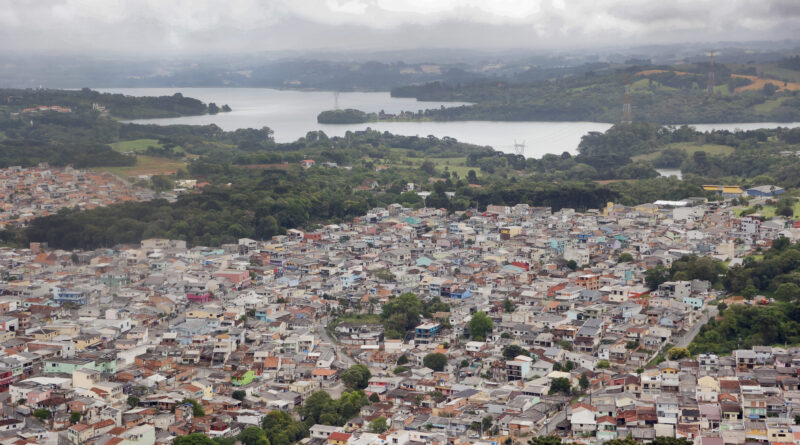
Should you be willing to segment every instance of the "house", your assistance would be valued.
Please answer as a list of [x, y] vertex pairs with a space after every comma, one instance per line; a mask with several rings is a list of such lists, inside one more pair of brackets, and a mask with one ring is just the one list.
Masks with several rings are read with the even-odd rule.
[[244, 371], [239, 371], [235, 373], [231, 376], [231, 384], [237, 386], [243, 386], [248, 384], [252, 382], [255, 377], [255, 373], [251, 370]]
[[352, 435], [344, 432], [334, 431], [328, 436], [327, 445], [347, 445]]

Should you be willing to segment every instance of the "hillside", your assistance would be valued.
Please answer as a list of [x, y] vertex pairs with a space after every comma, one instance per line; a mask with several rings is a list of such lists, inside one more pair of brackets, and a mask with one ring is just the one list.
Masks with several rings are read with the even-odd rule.
[[436, 82], [392, 89], [394, 97], [413, 97], [419, 100], [454, 101], [471, 102], [475, 105], [438, 109], [426, 110], [421, 117], [435, 120], [580, 121], [619, 122], [626, 81], [630, 82], [630, 95], [634, 120], [669, 125], [692, 123], [752, 122], [767, 121], [789, 122], [800, 120], [800, 83], [772, 77], [762, 77], [748, 70], [738, 73], [723, 64], [715, 66], [715, 87], [712, 95], [707, 93], [708, 65], [697, 64], [674, 67], [635, 67], [613, 71], [587, 72], [582, 75], [557, 78], [546, 81], [527, 82], [520, 75], [504, 81], [488, 80], [463, 84]]

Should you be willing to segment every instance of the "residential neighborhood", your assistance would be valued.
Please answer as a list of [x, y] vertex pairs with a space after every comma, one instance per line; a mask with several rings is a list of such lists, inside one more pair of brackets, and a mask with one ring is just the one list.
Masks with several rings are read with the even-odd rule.
[[56, 168], [43, 163], [35, 167], [13, 167], [0, 169], [0, 227], [11, 225], [24, 225], [33, 218], [54, 214], [63, 208], [71, 208], [89, 209], [121, 202], [137, 200], [148, 200], [153, 198], [153, 192], [127, 183], [114, 175], [88, 170], [80, 170], [69, 167]]
[[[694, 199], [629, 207], [612, 204], [586, 212], [521, 205], [450, 214], [440, 209], [377, 208], [351, 222], [321, 226], [312, 231], [292, 230], [268, 240], [243, 239], [220, 247], [187, 246], [185, 241], [158, 239], [93, 251], [65, 251], [34, 243], [24, 249], [0, 248], [1, 396], [0, 443], [163, 444], [193, 432], [220, 438], [233, 437], [277, 410], [296, 417], [319, 390], [335, 399], [359, 388], [369, 400], [340, 426], [317, 422], [302, 442], [332, 445], [524, 443], [533, 436], [556, 435], [571, 443], [598, 444], [626, 436], [645, 443], [657, 437], [685, 438], [697, 444], [795, 443], [800, 434], [794, 415], [800, 413], [800, 348], [762, 345], [730, 354], [671, 357], [673, 350], [686, 347], [704, 322], [717, 315], [717, 304], [751, 304], [713, 289], [706, 280], [666, 281], [651, 289], [644, 272], [692, 253], [733, 263], [780, 238], [798, 239], [800, 233], [791, 220], [737, 217], [726, 203]], [[381, 316], [398, 299], [421, 302], [420, 317], [403, 333]], [[20, 169], [5, 176], [62, 177], [39, 169]], [[358, 366], [369, 371], [355, 388], [347, 373]], [[478, 335], [472, 320], [487, 317], [490, 326]]]

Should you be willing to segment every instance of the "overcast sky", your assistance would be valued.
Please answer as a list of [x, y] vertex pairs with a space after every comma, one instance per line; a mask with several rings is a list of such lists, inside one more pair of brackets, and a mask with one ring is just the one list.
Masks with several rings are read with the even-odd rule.
[[800, 37], [800, 0], [409, 0], [0, 0], [0, 47], [20, 51], [110, 54], [243, 53], [268, 50], [339, 49], [403, 49], [423, 47], [450, 48], [570, 48], [614, 45], [631, 46], [650, 43], [669, 43], [783, 39]]

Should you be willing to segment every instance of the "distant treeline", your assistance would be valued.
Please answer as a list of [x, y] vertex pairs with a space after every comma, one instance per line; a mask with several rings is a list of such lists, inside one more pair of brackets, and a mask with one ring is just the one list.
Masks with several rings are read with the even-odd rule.
[[0, 145], [0, 168], [5, 168], [11, 166], [18, 166], [29, 167], [45, 162], [53, 166], [72, 166], [76, 168], [87, 168], [105, 166], [124, 166], [135, 165], [136, 159], [130, 156], [126, 156], [112, 150], [106, 145], [99, 144], [46, 142], [38, 141], [14, 140], [1, 140]]
[[0, 97], [3, 105], [0, 109], [8, 113], [17, 112], [30, 107], [56, 105], [72, 108], [72, 112], [79, 113], [95, 111], [92, 104], [97, 104], [107, 109], [112, 116], [127, 119], [175, 117], [230, 111], [230, 107], [223, 105], [221, 109], [215, 104], [207, 105], [197, 99], [185, 97], [180, 93], [176, 93], [170, 96], [148, 97], [127, 96], [122, 94], [102, 93], [85, 88], [81, 90], [21, 89], [0, 89]]
[[[588, 72], [581, 76], [574, 76], [545, 81], [526, 81], [520, 76], [499, 80], [483, 80], [466, 83], [437, 82], [393, 88], [391, 92], [393, 97], [409, 97], [429, 101], [467, 101], [474, 105], [425, 110], [419, 117], [436, 120], [574, 121], [619, 122], [623, 99], [623, 90], [626, 79], [630, 79], [633, 116], [635, 121], [666, 124], [775, 121], [790, 122], [800, 120], [800, 99], [795, 92], [777, 93], [777, 84], [759, 91], [748, 91], [731, 94], [734, 89], [752, 83], [749, 79], [731, 76], [731, 72], [724, 64], [715, 67], [718, 90], [712, 97], [706, 93], [707, 66], [699, 64], [690, 72], [677, 72], [670, 67], [635, 67], [612, 73], [597, 74]], [[767, 102], [780, 97], [781, 102], [773, 104]]]

